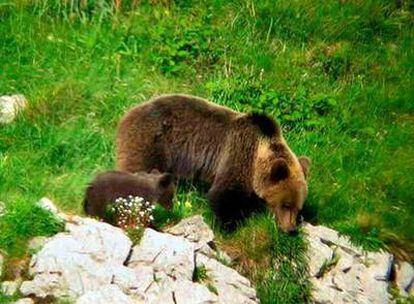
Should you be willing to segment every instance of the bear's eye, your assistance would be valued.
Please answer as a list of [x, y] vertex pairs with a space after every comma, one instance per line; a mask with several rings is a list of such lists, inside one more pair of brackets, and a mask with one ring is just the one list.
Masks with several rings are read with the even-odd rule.
[[283, 203], [282, 208], [286, 210], [290, 209], [291, 208], [291, 204], [289, 203]]

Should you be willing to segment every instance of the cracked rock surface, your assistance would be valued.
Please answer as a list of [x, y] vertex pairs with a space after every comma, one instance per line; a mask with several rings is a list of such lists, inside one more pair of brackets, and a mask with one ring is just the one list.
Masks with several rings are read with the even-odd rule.
[[391, 272], [394, 263], [392, 254], [384, 252], [365, 252], [361, 249], [351, 244], [348, 238], [338, 235], [338, 232], [329, 228], [321, 226], [313, 226], [309, 224], [305, 224], [304, 226], [309, 244], [308, 255], [309, 265], [309, 269], [311, 277], [310, 281], [313, 285], [312, 294], [314, 303], [388, 303], [392, 300], [388, 290]]
[[[31, 298], [20, 299], [21, 303], [33, 303], [32, 299], [51, 297], [66, 300], [79, 304], [94, 303], [98, 304], [115, 303], [164, 303], [168, 304], [215, 303], [259, 303], [254, 289], [248, 280], [233, 269], [224, 265], [231, 263], [231, 259], [224, 253], [216, 250], [213, 233], [200, 216], [194, 216], [183, 220], [163, 233], [150, 229], [145, 229], [140, 243], [134, 246], [122, 230], [113, 226], [88, 218], [63, 214], [47, 199], [42, 199], [39, 204], [65, 222], [65, 231], [49, 238], [35, 238], [30, 243], [37, 253], [32, 256], [29, 272], [32, 279], [16, 285], [22, 294]], [[308, 260], [313, 303], [396, 303], [389, 293], [390, 275], [394, 269], [395, 285], [399, 290], [400, 296], [405, 297], [414, 295], [414, 268], [407, 262], [395, 262], [392, 255], [385, 252], [365, 252], [360, 248], [351, 244], [348, 238], [339, 235], [337, 231], [323, 226], [315, 226], [305, 223], [304, 228], [308, 244]], [[196, 273], [202, 269], [203, 277], [196, 280]], [[6, 282], [5, 288], [15, 282]]]
[[[147, 228], [139, 244], [134, 246], [121, 229], [92, 219], [73, 216], [68, 218], [65, 231], [46, 240], [42, 248], [32, 257], [29, 272], [33, 279], [22, 283], [20, 291], [23, 295], [39, 298], [51, 297], [71, 300], [78, 304], [95, 303], [169, 303], [173, 304], [182, 303], [258, 303], [255, 290], [247, 279], [215, 259], [215, 251], [207, 244], [212, 242], [214, 235], [199, 215], [184, 220], [170, 229], [171, 233], [163, 233]], [[206, 269], [209, 282], [194, 282], [193, 277], [196, 267], [202, 267]]]

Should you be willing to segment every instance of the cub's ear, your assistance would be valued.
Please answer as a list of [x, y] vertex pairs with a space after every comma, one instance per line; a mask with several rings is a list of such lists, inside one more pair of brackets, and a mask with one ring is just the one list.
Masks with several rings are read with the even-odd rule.
[[311, 162], [309, 158], [304, 156], [302, 156], [298, 158], [300, 164], [302, 168], [304, 174], [306, 179], [309, 175], [309, 169]]
[[175, 180], [173, 175], [169, 173], [163, 173], [159, 179], [158, 183], [159, 187], [164, 188], [166, 188], [170, 186], [174, 181]]
[[161, 173], [157, 168], [156, 170], [155, 168], [151, 170], [150, 173], [151, 174], [160, 174]]
[[271, 170], [271, 174], [270, 177], [272, 182], [279, 182], [289, 177], [289, 170], [287, 162], [283, 159], [279, 158], [274, 163]]

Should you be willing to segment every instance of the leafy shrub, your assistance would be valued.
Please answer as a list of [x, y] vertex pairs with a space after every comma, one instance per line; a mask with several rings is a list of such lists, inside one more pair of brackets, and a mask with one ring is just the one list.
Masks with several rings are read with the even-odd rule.
[[304, 88], [299, 88], [296, 93], [292, 95], [286, 92], [280, 92], [276, 91], [257, 77], [249, 76], [251, 77], [238, 77], [215, 82], [211, 82], [207, 85], [213, 100], [219, 103], [231, 105], [235, 108], [246, 112], [250, 111], [263, 112], [275, 117], [285, 128], [310, 128], [323, 125], [324, 120], [327, 115], [333, 113], [336, 108], [337, 103], [334, 98], [327, 95], [321, 94], [310, 96]]
[[175, 75], [186, 70], [187, 66], [203, 65], [201, 64], [210, 65], [216, 63], [221, 53], [220, 49], [213, 48], [212, 43], [214, 39], [215, 35], [213, 28], [208, 23], [208, 18], [206, 24], [198, 23], [189, 27], [184, 22], [180, 22], [177, 29], [171, 29], [167, 27], [157, 27], [153, 34], [153, 38], [155, 47], [151, 55], [151, 59], [165, 75]]

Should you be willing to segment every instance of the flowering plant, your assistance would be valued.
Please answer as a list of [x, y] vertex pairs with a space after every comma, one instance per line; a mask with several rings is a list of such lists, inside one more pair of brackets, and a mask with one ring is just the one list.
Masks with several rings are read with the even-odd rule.
[[111, 207], [116, 220], [116, 224], [120, 227], [126, 230], [130, 229], [147, 227], [154, 219], [152, 213], [155, 208], [154, 204], [144, 200], [142, 197], [134, 196], [136, 197], [130, 195], [126, 198], [120, 197], [116, 199], [114, 204]]

